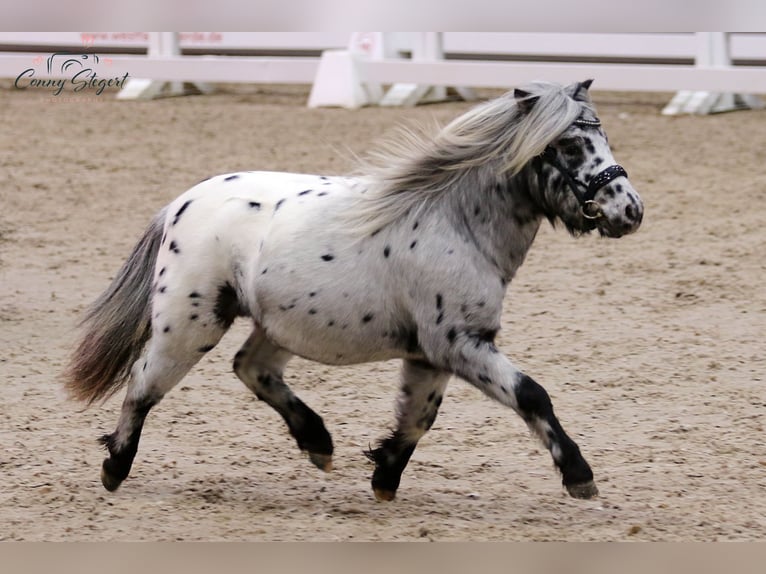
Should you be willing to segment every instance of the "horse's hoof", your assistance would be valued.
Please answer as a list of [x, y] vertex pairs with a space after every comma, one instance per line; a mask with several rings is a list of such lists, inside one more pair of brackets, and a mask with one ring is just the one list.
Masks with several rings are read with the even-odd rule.
[[589, 499], [598, 496], [599, 492], [593, 480], [584, 483], [567, 485], [565, 486], [568, 492], [573, 498], [584, 499]]
[[316, 467], [325, 472], [330, 472], [333, 468], [332, 459], [332, 455], [330, 454], [309, 453], [309, 459]]
[[395, 500], [396, 491], [389, 490], [377, 488], [373, 488], [373, 490], [375, 497], [378, 501], [385, 501], [387, 502]]
[[103, 486], [107, 490], [111, 492], [115, 491], [121, 484], [122, 480], [116, 478], [111, 475], [102, 467], [100, 478]]

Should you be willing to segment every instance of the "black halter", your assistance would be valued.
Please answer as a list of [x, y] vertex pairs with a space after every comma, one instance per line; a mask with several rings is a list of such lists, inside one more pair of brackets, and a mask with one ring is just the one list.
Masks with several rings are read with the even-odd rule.
[[[579, 203], [583, 217], [593, 220], [600, 218], [602, 214], [600, 206], [594, 199], [597, 192], [616, 178], [623, 176], [627, 178], [627, 173], [623, 167], [617, 164], [609, 166], [594, 176], [588, 184], [580, 181], [569, 172], [566, 166], [559, 161], [556, 149], [549, 145], [539, 157], [541, 161], [538, 165], [538, 173], [540, 173], [542, 160], [547, 162], [559, 171], [569, 186]], [[589, 120], [581, 119], [574, 121], [576, 125], [591, 126], [599, 126], [600, 122], [596, 120]]]

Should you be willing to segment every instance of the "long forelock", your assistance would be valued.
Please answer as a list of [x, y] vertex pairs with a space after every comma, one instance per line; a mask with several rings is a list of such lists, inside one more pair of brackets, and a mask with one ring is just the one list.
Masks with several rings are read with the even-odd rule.
[[524, 114], [511, 92], [477, 106], [443, 127], [434, 137], [422, 129], [400, 129], [363, 160], [355, 172], [365, 181], [367, 191], [349, 206], [350, 228], [360, 234], [373, 232], [415, 210], [421, 209], [428, 200], [454, 187], [462, 181], [476, 175], [477, 170], [495, 169], [497, 179], [515, 175], [548, 145], [562, 134], [582, 112], [583, 108], [591, 109], [588, 101], [574, 101], [561, 85], [538, 82], [525, 87], [525, 91], [538, 100], [530, 110]]
[[582, 113], [586, 109], [592, 109], [589, 101], [575, 101], [566, 92], [564, 88], [546, 83], [539, 82], [529, 86], [527, 90], [531, 97], [538, 97], [537, 101], [529, 112], [522, 117], [515, 127], [513, 138], [506, 157], [505, 170], [512, 175], [517, 173], [535, 157], [541, 154], [549, 144], [559, 137]]

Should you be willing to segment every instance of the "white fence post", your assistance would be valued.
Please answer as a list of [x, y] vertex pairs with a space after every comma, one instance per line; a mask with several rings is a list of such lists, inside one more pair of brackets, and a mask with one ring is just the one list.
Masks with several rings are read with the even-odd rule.
[[[398, 83], [393, 85], [378, 104], [382, 106], [411, 106], [421, 103], [429, 103], [447, 100], [447, 86], [434, 86], [426, 84]], [[425, 63], [444, 60], [443, 41], [443, 32], [424, 32], [413, 34], [412, 57], [413, 61]], [[476, 96], [471, 88], [454, 87], [460, 97], [466, 100], [473, 100]]]
[[[764, 107], [763, 102], [757, 97], [752, 95], [728, 92], [683, 90], [676, 93], [672, 100], [662, 111], [662, 115], [695, 114], [706, 114], [743, 109], [759, 109]], [[729, 44], [729, 38], [725, 32], [696, 32], [697, 47], [694, 66], [708, 68], [726, 68], [731, 67], [731, 62]]]
[[308, 100], [308, 107], [341, 107], [353, 109], [368, 105], [373, 105], [379, 102], [383, 94], [380, 84], [363, 82], [358, 67], [360, 63], [372, 59], [380, 60], [388, 56], [391, 47], [386, 45], [385, 33], [376, 32], [353, 32], [346, 50], [323, 50]]
[[[309, 99], [309, 107], [336, 106], [351, 108], [372, 104], [384, 106], [411, 106], [420, 103], [443, 101], [447, 98], [448, 86], [413, 83], [394, 83], [383, 96], [381, 83], [369, 80], [364, 72], [365, 63], [393, 59], [402, 59], [402, 51], [411, 51], [411, 61], [424, 64], [443, 61], [443, 32], [401, 33], [366, 33], [354, 32], [347, 50], [327, 50], [323, 52], [319, 67]], [[468, 100], [476, 99], [473, 90], [463, 87], [454, 87], [459, 97]]]
[[[192, 93], [212, 93], [212, 88], [206, 84], [197, 82], [165, 81], [151, 79], [131, 78], [115, 97], [119, 99], [151, 99], [161, 95], [171, 96]], [[178, 57], [181, 55], [178, 32], [150, 32], [149, 43], [147, 57], [153, 59], [162, 59]]]

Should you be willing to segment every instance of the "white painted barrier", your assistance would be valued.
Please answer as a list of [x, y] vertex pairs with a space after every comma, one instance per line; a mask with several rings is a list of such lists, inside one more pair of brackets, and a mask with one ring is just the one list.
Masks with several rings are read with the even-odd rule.
[[[344, 71], [334, 73], [333, 81], [354, 88], [385, 85], [415, 86], [417, 91], [447, 86], [512, 87], [537, 78], [565, 82], [596, 77], [595, 88], [605, 90], [686, 91], [686, 101], [674, 101], [678, 111], [701, 111], [692, 100], [699, 99], [699, 92], [730, 94], [733, 107], [758, 100], [747, 97], [751, 94], [766, 93], [766, 33], [721, 33], [723, 57], [703, 57], [703, 38], [705, 33], [647, 34], [469, 33], [443, 32], [438, 54], [425, 58], [417, 56], [418, 37], [404, 33], [396, 34], [395, 48], [365, 59], [354, 53]], [[348, 48], [348, 35], [341, 33], [180, 33], [178, 47], [219, 53], [269, 53], [269, 55], [150, 55], [114, 53], [108, 57], [108, 70], [102, 66], [99, 73], [166, 82], [193, 82], [298, 83], [313, 84], [316, 92], [325, 81], [320, 75], [320, 50]], [[0, 45], [18, 50], [26, 45], [42, 51], [49, 47], [68, 46], [106, 55], [118, 49], [148, 49], [151, 37], [146, 33], [118, 33], [109, 37], [100, 33], [22, 33], [0, 32]], [[0, 51], [0, 77], [15, 78], [41, 58], [41, 52], [29, 53]], [[385, 103], [386, 93], [374, 90], [364, 103]], [[53, 77], [44, 70], [34, 68], [38, 78]], [[707, 111], [717, 111], [720, 97], [712, 106], [708, 97]], [[273, 56], [280, 51], [289, 51], [289, 56]], [[362, 104], [352, 98], [350, 108]], [[410, 52], [413, 59], [400, 58]], [[732, 65], [733, 60], [748, 64]], [[408, 104], [413, 98], [402, 98]]]
[[[359, 92], [360, 86], [386, 84], [413, 86], [415, 94], [426, 94], [435, 87], [453, 86], [458, 78], [459, 84], [476, 87], [510, 87], [536, 80], [544, 79], [568, 83], [596, 77], [596, 89], [639, 91], [678, 91], [671, 103], [663, 110], [664, 114], [717, 112], [743, 108], [761, 108], [764, 104], [752, 93], [766, 93], [766, 68], [762, 66], [732, 66], [730, 36], [722, 32], [694, 34], [693, 64], [677, 65], [662, 64], [555, 62], [500, 62], [447, 60], [431, 57], [408, 60], [370, 58], [356, 52], [353, 44], [345, 51], [330, 50], [323, 54], [323, 60], [334, 62], [337, 70], [321, 65], [312, 87], [309, 106], [334, 105], [353, 108], [366, 103], [348, 96]], [[556, 48], [562, 56], [579, 43], [570, 38], [565, 43], [548, 47], [549, 52]], [[637, 59], [660, 54], [644, 47]], [[399, 98], [396, 103], [415, 104], [418, 98]], [[582, 53], [581, 57], [596, 50], [592, 40]], [[325, 94], [330, 86], [338, 97], [335, 102]], [[440, 45], [437, 53], [443, 53], [444, 36], [439, 34]], [[627, 52], [623, 51], [621, 57], [609, 56], [613, 59], [625, 58]], [[379, 103], [386, 103], [387, 93]], [[762, 55], [766, 58], [766, 43]], [[675, 52], [674, 58], [678, 59], [680, 52]]]

